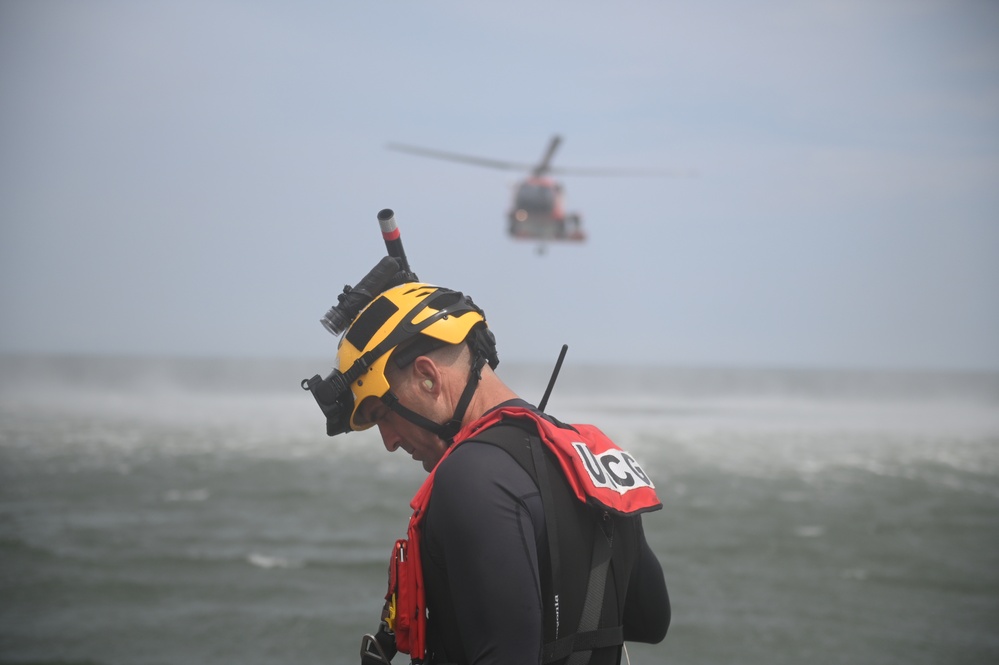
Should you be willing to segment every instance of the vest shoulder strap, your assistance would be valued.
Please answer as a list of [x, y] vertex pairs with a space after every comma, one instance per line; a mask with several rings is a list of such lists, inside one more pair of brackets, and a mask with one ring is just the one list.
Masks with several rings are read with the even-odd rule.
[[[624, 641], [622, 625], [599, 627], [610, 564], [613, 524], [609, 535], [598, 525], [594, 528], [593, 547], [585, 595], [578, 628], [563, 637], [555, 633], [555, 638], [543, 644], [542, 663], [547, 664], [569, 658], [568, 663], [589, 662], [585, 654], [597, 649], [621, 645]], [[476, 441], [497, 446], [506, 451], [538, 484], [544, 508], [552, 578], [552, 595], [557, 599], [562, 588], [561, 555], [551, 479], [551, 464], [545, 463], [544, 446], [532, 421], [507, 419], [471, 437]]]

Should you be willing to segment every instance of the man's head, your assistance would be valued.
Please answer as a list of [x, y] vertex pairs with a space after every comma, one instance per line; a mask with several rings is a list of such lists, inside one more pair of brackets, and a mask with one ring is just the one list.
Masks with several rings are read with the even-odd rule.
[[377, 426], [385, 447], [390, 453], [402, 448], [415, 460], [420, 461], [428, 472], [435, 466], [446, 450], [448, 443], [434, 431], [407, 418], [403, 413], [416, 414], [434, 424], [447, 422], [453, 417], [456, 400], [466, 387], [472, 363], [472, 354], [467, 344], [462, 343], [437, 348], [417, 356], [407, 364], [400, 366], [391, 361], [387, 364], [386, 375], [392, 400], [388, 402], [380, 398], [368, 397], [359, 404], [354, 417], [359, 427]]
[[328, 433], [332, 435], [352, 430], [368, 429], [373, 422], [359, 417], [359, 406], [367, 400], [379, 400], [417, 425], [430, 429], [445, 440], [454, 434], [444, 423], [433, 421], [399, 403], [398, 397], [390, 388], [391, 373], [408, 367], [417, 359], [449, 346], [468, 347], [475, 370], [467, 375], [476, 375], [475, 381], [469, 380], [470, 391], [474, 392], [478, 369], [487, 362], [492, 368], [498, 363], [493, 338], [486, 325], [484, 314], [469, 298], [458, 292], [422, 283], [408, 283], [387, 290], [375, 298], [360, 312], [340, 341], [334, 373], [324, 382], [324, 386], [313, 391], [328, 417]]

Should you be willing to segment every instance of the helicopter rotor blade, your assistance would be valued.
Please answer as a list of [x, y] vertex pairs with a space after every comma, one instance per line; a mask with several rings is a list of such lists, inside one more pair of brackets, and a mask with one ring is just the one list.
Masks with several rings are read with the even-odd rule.
[[672, 169], [638, 169], [551, 167], [551, 161], [562, 140], [559, 135], [553, 135], [540, 162], [536, 164], [531, 164], [486, 158], [393, 142], [386, 144], [387, 149], [405, 153], [503, 170], [529, 172], [537, 178], [547, 174], [562, 175], [610, 177], [648, 177], [697, 178], [698, 174], [695, 170]]
[[561, 142], [561, 137], [558, 135], [553, 135], [547, 148], [542, 158], [538, 165], [533, 168], [533, 176], [540, 177], [552, 171], [550, 164], [554, 154]]
[[443, 151], [397, 143], [389, 143], [386, 147], [391, 150], [440, 159], [504, 170], [529, 171], [534, 170], [534, 166], [529, 164], [490, 159]]
[[560, 175], [587, 176], [614, 177], [658, 177], [681, 178], [697, 178], [699, 173], [695, 170], [673, 169], [618, 169], [561, 167], [549, 169], [549, 173]]

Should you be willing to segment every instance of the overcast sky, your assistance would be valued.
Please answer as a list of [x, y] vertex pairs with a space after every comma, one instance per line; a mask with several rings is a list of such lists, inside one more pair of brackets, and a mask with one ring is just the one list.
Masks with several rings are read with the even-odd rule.
[[[565, 342], [575, 363], [999, 369], [999, 3], [954, 1], [732, 2], [460, 1], [297, 2], [0, 0], [0, 352], [332, 357], [336, 340], [317, 323], [345, 284], [354, 284], [386, 253], [375, 222], [380, 208], [395, 209], [412, 267], [422, 279], [467, 292], [485, 309], [506, 361], [552, 361]], [[545, 256], [503, 234], [515, 174], [386, 151], [390, 140], [505, 160], [535, 162], [554, 133], [564, 136], [555, 166], [695, 169], [697, 179], [565, 177], [567, 208], [581, 212], [589, 243], [549, 248]]]

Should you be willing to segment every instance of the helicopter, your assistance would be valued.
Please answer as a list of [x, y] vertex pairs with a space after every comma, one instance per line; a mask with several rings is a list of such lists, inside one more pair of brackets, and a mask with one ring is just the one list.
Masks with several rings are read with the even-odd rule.
[[519, 240], [540, 241], [539, 253], [544, 253], [545, 242], [583, 243], [587, 236], [582, 226], [581, 215], [577, 212], [566, 212], [564, 202], [564, 190], [562, 184], [553, 178], [551, 174], [603, 176], [638, 175], [664, 175], [661, 171], [582, 168], [556, 168], [551, 165], [554, 154], [563, 140], [557, 134], [552, 136], [539, 162], [535, 164], [512, 162], [473, 156], [398, 143], [388, 143], [387, 149], [428, 157], [505, 170], [528, 171], [529, 177], [514, 184], [513, 200], [507, 215], [507, 231], [509, 236]]

